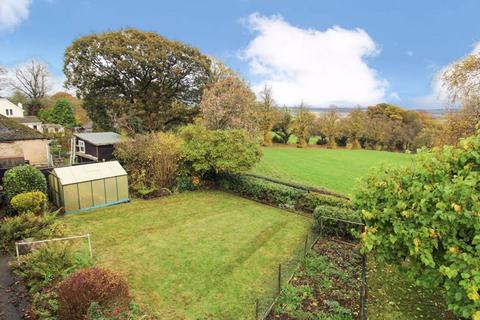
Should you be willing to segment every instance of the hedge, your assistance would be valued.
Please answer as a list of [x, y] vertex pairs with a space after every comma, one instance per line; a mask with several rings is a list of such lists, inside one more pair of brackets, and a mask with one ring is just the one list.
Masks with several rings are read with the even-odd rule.
[[[338, 236], [344, 238], [348, 238], [352, 239], [357, 237], [359, 233], [361, 225], [363, 225], [362, 219], [357, 212], [349, 208], [338, 207], [327, 205], [320, 205], [314, 210], [315, 228], [316, 230], [323, 233], [323, 235]], [[322, 219], [322, 217], [329, 217], [344, 220], [342, 221], [331, 219]], [[344, 222], [345, 221], [353, 222], [352, 223]]]
[[220, 189], [236, 193], [240, 195], [254, 200], [263, 202], [281, 208], [295, 210], [307, 213], [312, 214], [317, 206], [324, 205], [328, 205], [332, 207], [351, 208], [351, 204], [349, 200], [339, 197], [302, 190], [250, 176], [244, 176], [228, 174], [222, 174], [217, 177], [217, 184]]

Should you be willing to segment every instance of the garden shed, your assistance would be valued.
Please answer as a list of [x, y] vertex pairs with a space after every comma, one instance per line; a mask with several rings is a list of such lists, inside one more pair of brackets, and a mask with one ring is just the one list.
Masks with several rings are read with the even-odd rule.
[[129, 201], [128, 184], [128, 180], [127, 173], [118, 161], [105, 162], [88, 164], [57, 168], [53, 169], [49, 176], [49, 188], [52, 201], [59, 207], [63, 207], [66, 213], [72, 213], [111, 205]]

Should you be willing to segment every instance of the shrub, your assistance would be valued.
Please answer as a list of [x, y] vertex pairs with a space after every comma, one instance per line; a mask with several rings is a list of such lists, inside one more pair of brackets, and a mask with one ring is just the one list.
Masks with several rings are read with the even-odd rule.
[[30, 311], [36, 319], [49, 320], [56, 320], [58, 311], [58, 296], [54, 290], [45, 290], [41, 292], [34, 293], [31, 299]]
[[361, 235], [365, 252], [375, 250], [377, 258], [389, 262], [393, 262], [402, 266], [408, 261], [404, 271], [410, 276], [416, 278], [418, 283], [425, 286], [444, 289], [449, 308], [462, 317], [480, 319], [480, 200], [479, 196], [480, 174], [480, 134], [460, 142], [460, 148], [448, 147], [431, 151], [422, 150], [416, 157], [413, 166], [398, 168], [384, 168], [373, 171], [363, 181], [356, 193], [354, 203], [362, 214], [367, 224], [366, 231]]
[[127, 309], [124, 309], [117, 307], [102, 308], [97, 302], [92, 302], [89, 307], [87, 313], [86, 319], [91, 320], [127, 320], [150, 319], [147, 315], [142, 313], [140, 309], [135, 303], [131, 302]]
[[58, 287], [59, 305], [59, 319], [74, 320], [81, 320], [85, 318], [92, 303], [95, 302], [102, 308], [115, 307], [123, 309], [127, 309], [130, 302], [130, 298], [127, 285], [124, 279], [117, 274], [111, 271], [97, 268], [89, 268], [77, 272], [65, 279]]
[[171, 133], [158, 132], [135, 136], [132, 140], [125, 141], [117, 145], [115, 149], [115, 154], [125, 167], [129, 174], [132, 189], [138, 195], [145, 197], [149, 197], [157, 195], [163, 189], [172, 189], [175, 184], [181, 159], [181, 153], [180, 149], [181, 141], [178, 137]]
[[209, 130], [200, 124], [185, 126], [181, 131], [181, 137], [185, 140], [182, 146], [183, 164], [183, 171], [190, 176], [196, 176], [202, 178], [207, 174], [230, 173], [241, 173], [249, 170], [261, 159], [261, 151], [258, 143], [247, 135], [249, 134], [242, 130]]
[[44, 213], [48, 206], [48, 201], [47, 197], [43, 192], [37, 191], [27, 192], [18, 194], [11, 199], [10, 203], [12, 208], [21, 214], [22, 213], [31, 212], [35, 214], [39, 214]]
[[236, 193], [251, 199], [264, 202], [282, 208], [299, 210], [308, 213], [312, 213], [317, 206], [324, 204], [333, 206], [346, 207], [350, 207], [350, 202], [346, 199], [318, 193], [310, 192], [268, 181], [250, 176], [231, 175], [225, 174], [218, 177], [218, 186], [222, 189]]
[[37, 239], [42, 239], [61, 236], [63, 233], [64, 228], [62, 223], [56, 219], [57, 213], [46, 213], [42, 215], [36, 215], [30, 212], [12, 217], [7, 217], [2, 220], [0, 224], [0, 244], [3, 250], [8, 252], [12, 252], [14, 248], [14, 242], [21, 240], [30, 238]]
[[13, 265], [15, 274], [19, 276], [23, 281], [30, 293], [35, 293], [39, 292], [64, 278], [68, 275], [91, 264], [89, 256], [73, 250], [68, 243], [53, 243], [42, 246], [28, 254], [21, 256], [17, 262]]
[[47, 192], [47, 184], [45, 176], [43, 175], [41, 171], [34, 167], [29, 165], [21, 165], [23, 166], [18, 166], [11, 169], [7, 170], [3, 178], [3, 185], [6, 191], [6, 194], [9, 201], [18, 194], [27, 192], [38, 191], [43, 192], [45, 195]]
[[331, 219], [322, 219], [322, 217], [330, 217], [358, 223], [362, 223], [360, 215], [354, 210], [347, 208], [328, 205], [320, 205], [314, 210], [315, 227], [318, 231], [322, 231], [323, 234], [351, 238], [357, 235], [360, 227], [358, 224], [353, 224]]

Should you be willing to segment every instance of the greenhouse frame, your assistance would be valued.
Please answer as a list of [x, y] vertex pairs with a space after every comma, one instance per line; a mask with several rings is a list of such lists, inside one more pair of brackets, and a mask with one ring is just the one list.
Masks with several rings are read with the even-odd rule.
[[127, 173], [118, 161], [103, 162], [66, 167], [62, 167], [53, 169], [49, 176], [49, 184], [50, 196], [53, 202], [60, 208], [64, 208], [65, 213], [73, 213], [112, 205], [129, 201], [128, 182], [128, 178]]

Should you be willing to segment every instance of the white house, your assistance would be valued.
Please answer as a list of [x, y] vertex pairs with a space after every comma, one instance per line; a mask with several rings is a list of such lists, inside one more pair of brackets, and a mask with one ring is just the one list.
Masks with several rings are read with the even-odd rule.
[[10, 118], [17, 117], [23, 117], [24, 115], [24, 111], [21, 103], [18, 103], [18, 105], [16, 105], [11, 102], [7, 99], [2, 97], [0, 97], [0, 114]]
[[20, 102], [16, 105], [5, 98], [0, 97], [0, 114], [12, 119], [23, 124], [24, 125], [43, 133], [43, 127], [41, 121], [37, 117], [33, 116], [25, 116], [22, 104]]

